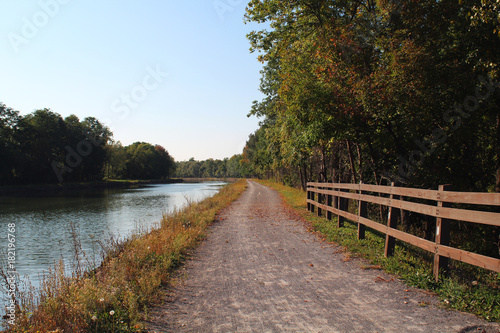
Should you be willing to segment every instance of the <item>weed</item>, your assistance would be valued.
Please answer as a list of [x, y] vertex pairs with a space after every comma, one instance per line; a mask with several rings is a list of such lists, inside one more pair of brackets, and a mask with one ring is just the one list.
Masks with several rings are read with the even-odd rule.
[[[438, 295], [442, 301], [442, 306], [473, 313], [490, 321], [500, 321], [500, 274], [477, 267], [451, 260], [450, 266], [451, 273], [449, 277], [441, 276], [439, 282], [435, 282], [432, 270], [432, 255], [428, 252], [411, 245], [396, 240], [396, 248], [394, 257], [384, 258], [385, 235], [367, 228], [365, 240], [357, 240], [357, 224], [346, 221], [343, 228], [338, 228], [335, 219], [330, 221], [325, 218], [315, 216], [306, 209], [306, 192], [270, 181], [258, 181], [275, 189], [279, 192], [287, 205], [297, 214], [313, 226], [313, 230], [321, 233], [326, 240], [340, 245], [349, 251], [349, 257], [356, 256], [366, 259], [375, 267], [384, 269], [388, 273], [396, 275], [410, 286], [432, 291]], [[376, 216], [370, 217], [375, 220]]]
[[176, 211], [164, 217], [158, 227], [148, 232], [139, 228], [137, 233], [124, 240], [112, 239], [108, 242], [101, 244], [103, 251], [103, 259], [99, 267], [87, 270], [80, 264], [85, 261], [90, 269], [95, 267], [82, 252], [78, 239], [76, 226], [72, 226], [70, 231], [73, 236], [75, 253], [73, 265], [76, 270], [71, 277], [66, 276], [64, 263], [62, 260], [48, 272], [42, 282], [40, 290], [35, 293], [31, 291], [16, 293], [16, 317], [14, 326], [4, 322], [8, 332], [46, 332], [53, 331], [76, 332], [141, 332], [144, 328], [143, 323], [147, 313], [147, 305], [154, 301], [160, 287], [169, 282], [173, 271], [181, 264], [188, 253], [204, 236], [205, 230], [216, 218], [217, 212], [226, 207], [244, 191], [246, 182], [242, 180], [225, 187], [212, 197], [196, 203], [192, 203], [181, 211]]

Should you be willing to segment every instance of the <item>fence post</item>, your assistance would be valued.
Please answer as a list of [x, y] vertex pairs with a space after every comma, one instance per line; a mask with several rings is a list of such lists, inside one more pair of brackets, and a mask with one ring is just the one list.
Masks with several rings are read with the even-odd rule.
[[[358, 200], [358, 216], [366, 218], [367, 216], [367, 202], [360, 200]], [[365, 239], [365, 229], [366, 229], [365, 225], [359, 222], [358, 223], [358, 239]], [[365, 192], [361, 190], [361, 185], [363, 184], [360, 180], [360, 188], [359, 193], [360, 195], [365, 193]]]
[[[310, 194], [311, 198], [311, 199], [314, 203], [316, 194], [314, 191], [315, 189], [315, 186], [312, 186], [312, 190]], [[315, 205], [313, 202], [310, 207], [310, 212], [313, 213], [314, 213], [315, 209]]]
[[[322, 204], [323, 202], [323, 194], [317, 193], [318, 199], [318, 201], [317, 199], [318, 204]], [[317, 210], [317, 216], [320, 217], [324, 214], [322, 214], [322, 210], [318, 205]], [[322, 190], [323, 189], [322, 187], [318, 187], [318, 190]]]
[[[333, 195], [332, 197], [332, 201], [333, 207], [334, 208], [338, 209], [339, 207], [338, 202], [339, 204], [338, 196]], [[333, 187], [332, 189], [331, 189], [333, 193], [334, 191]]]
[[310, 213], [311, 209], [311, 205], [309, 201], [311, 198], [311, 192], [309, 190], [309, 186], [308, 184], [306, 189], [307, 193], [307, 209]]
[[[341, 189], [339, 188], [338, 187], [337, 191], [339, 195], [335, 198], [337, 198], [337, 207], [338, 211], [342, 210], [343, 204], [342, 205], [343, 200], [341, 199], [343, 199], [340, 195], [340, 193]], [[340, 215], [340, 213], [337, 214], [338, 226], [339, 228], [343, 226], [344, 218], [344, 217]]]
[[[346, 190], [343, 190], [339, 189], [338, 204], [338, 209], [341, 211], [348, 211], [348, 207], [349, 203], [348, 199], [340, 196], [340, 192], [346, 192]], [[344, 217], [339, 214], [338, 217], [338, 228], [343, 227], [345, 219]]]
[[[387, 224], [389, 228], [394, 228], [394, 230], [397, 226], [398, 213], [398, 209], [389, 206], [388, 209], [388, 222]], [[395, 243], [395, 238], [387, 234], [386, 236], [385, 249], [385, 257], [389, 257], [394, 255]], [[396, 200], [399, 199], [399, 196], [395, 195], [394, 196], [391, 192], [389, 201], [391, 204], [392, 200]], [[395, 182], [391, 182], [391, 187], [395, 186]]]
[[[444, 219], [440, 217], [436, 217], [436, 232], [435, 243], [442, 245], [449, 245], [450, 237], [450, 222], [448, 219]], [[439, 273], [441, 269], [446, 275], [448, 266], [448, 258], [440, 255], [437, 249], [434, 258], [433, 272], [437, 283], [439, 279]], [[440, 201], [441, 197], [438, 192], [437, 203], [437, 215], [441, 215], [440, 214], [439, 208], [445, 207], [449, 207], [451, 204]], [[451, 190], [451, 185], [439, 185], [438, 191], [447, 191]]]
[[[333, 196], [330, 194], [328, 194], [327, 197], [327, 203], [326, 203], [328, 207], [332, 207], [333, 203]], [[332, 220], [332, 216], [333, 216], [332, 212], [328, 210], [327, 213], [327, 218], [328, 220]], [[334, 189], [330, 188], [329, 191], [331, 191]]]

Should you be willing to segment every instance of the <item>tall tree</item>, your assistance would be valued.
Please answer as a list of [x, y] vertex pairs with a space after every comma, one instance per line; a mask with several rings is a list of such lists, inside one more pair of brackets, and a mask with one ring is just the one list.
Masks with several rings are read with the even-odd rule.
[[4, 104], [0, 102], [0, 184], [11, 184], [15, 182], [17, 177], [16, 168], [19, 162], [19, 157], [16, 153], [18, 150], [17, 144], [14, 138], [14, 134], [17, 128], [20, 119], [19, 112], [8, 107]]
[[45, 108], [36, 111], [21, 118], [18, 125], [18, 129], [15, 134], [15, 139], [19, 145], [19, 156], [22, 161], [18, 171], [24, 183], [51, 183], [57, 181], [52, 166], [52, 161], [63, 161], [66, 154], [65, 149], [66, 125], [62, 117], [49, 109]]
[[[464, 189], [487, 189], [497, 173], [500, 180], [500, 162], [490, 163], [499, 157], [498, 99], [499, 90], [485, 92], [498, 78], [499, 37], [497, 15], [494, 11], [496, 4], [477, 0], [461, 1], [359, 1], [351, 2], [300, 0], [295, 1], [255, 0], [248, 4], [246, 17], [248, 21], [267, 23], [270, 28], [250, 33], [251, 50], [260, 52], [258, 59], [266, 64], [260, 89], [267, 97], [253, 106], [251, 113], [265, 118], [267, 144], [279, 146], [279, 169], [300, 170], [303, 163], [313, 163], [315, 171], [309, 174], [310, 178], [325, 180], [330, 177], [351, 180], [380, 181], [380, 177], [403, 181], [407, 184], [428, 187], [440, 182], [458, 183]], [[474, 100], [478, 88], [481, 96]]]

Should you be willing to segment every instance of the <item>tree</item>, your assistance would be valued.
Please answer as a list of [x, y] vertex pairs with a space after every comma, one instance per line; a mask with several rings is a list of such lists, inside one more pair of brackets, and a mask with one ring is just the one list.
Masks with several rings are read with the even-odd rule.
[[2, 103], [0, 103], [0, 184], [13, 184], [16, 180], [16, 167], [18, 164], [18, 157], [16, 153], [18, 147], [14, 139], [14, 134], [18, 125], [19, 119], [20, 119], [19, 112], [12, 109], [6, 106]]
[[38, 110], [23, 117], [18, 112], [0, 103], [0, 184], [22, 184], [53, 183], [67, 181], [98, 181], [106, 178], [165, 179], [171, 177], [175, 169], [175, 162], [164, 147], [142, 142], [138, 142], [126, 147], [112, 141], [113, 134], [110, 129], [94, 117], [87, 117], [82, 121], [75, 115], [71, 115], [63, 119], [60, 114], [54, 112], [47, 108]]
[[174, 159], [170, 156], [168, 152], [163, 146], [159, 145], [155, 145], [156, 157], [156, 167], [155, 165], [156, 173], [154, 179], [165, 179], [170, 178], [174, 174], [176, 165]]
[[19, 120], [18, 127], [14, 135], [15, 139], [19, 146], [19, 164], [16, 170], [23, 183], [52, 183], [58, 181], [52, 167], [53, 161], [64, 161], [66, 154], [65, 148], [66, 125], [63, 119], [60, 115], [46, 108], [34, 111], [32, 114], [27, 115]]
[[[444, 182], [458, 183], [461, 189], [486, 190], [495, 182], [500, 188], [500, 146], [499, 89], [486, 93], [498, 80], [500, 45], [496, 3], [486, 1], [361, 1], [349, 2], [300, 0], [296, 1], [254, 0], [247, 7], [246, 20], [269, 24], [270, 28], [248, 34], [252, 51], [260, 51], [258, 59], [265, 64], [260, 89], [267, 96], [260, 102], [254, 102], [251, 114], [264, 118], [261, 126], [266, 133], [257, 140], [272, 153], [272, 172], [293, 181], [318, 180], [368, 181], [379, 183], [384, 178], [426, 188]], [[255, 169], [259, 160], [251, 158], [257, 144], [253, 142], [243, 153], [244, 162]], [[473, 98], [478, 89], [482, 98]], [[464, 112], [468, 108], [475, 112]]]
[[124, 173], [124, 177], [130, 179], [164, 179], [172, 176], [175, 166], [174, 160], [162, 146], [149, 144], [144, 142], [136, 142], [124, 148], [126, 155]]
[[118, 142], [113, 142], [106, 146], [106, 154], [107, 158], [106, 163], [104, 168], [105, 170], [104, 177], [110, 179], [126, 179], [126, 166], [127, 154], [125, 149], [119, 140]]

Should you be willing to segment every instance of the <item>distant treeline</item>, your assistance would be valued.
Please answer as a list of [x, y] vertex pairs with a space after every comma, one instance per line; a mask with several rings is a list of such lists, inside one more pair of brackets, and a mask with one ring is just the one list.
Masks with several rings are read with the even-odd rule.
[[500, 84], [500, 2], [475, 0], [455, 1], [420, 0], [416, 1], [310, 1], [251, 0], [247, 6], [246, 21], [265, 24], [262, 30], [248, 34], [251, 50], [259, 53], [258, 58], [264, 65], [260, 89], [266, 97], [254, 103], [251, 114], [262, 118], [261, 126], [248, 142], [242, 157], [251, 167], [250, 172], [256, 176], [277, 178], [291, 184], [305, 184], [307, 180], [380, 184], [393, 181], [416, 187], [436, 188], [438, 184], [453, 184], [455, 189], [477, 191], [493, 190], [500, 191]]
[[137, 142], [125, 147], [118, 142], [114, 142], [112, 132], [96, 118], [88, 117], [81, 121], [75, 114], [64, 118], [48, 109], [41, 109], [25, 116], [20, 115], [19, 112], [0, 103], [0, 185], [45, 184], [65, 182], [76, 182], [99, 181], [105, 178], [116, 179], [166, 179], [172, 176], [175, 166], [174, 160], [162, 146], [141, 142]]
[[193, 157], [188, 161], [176, 162], [176, 169], [175, 176], [181, 178], [244, 178], [252, 175], [248, 165], [244, 164], [242, 155], [238, 154], [222, 160], [216, 159], [209, 159], [202, 161], [196, 161]]

